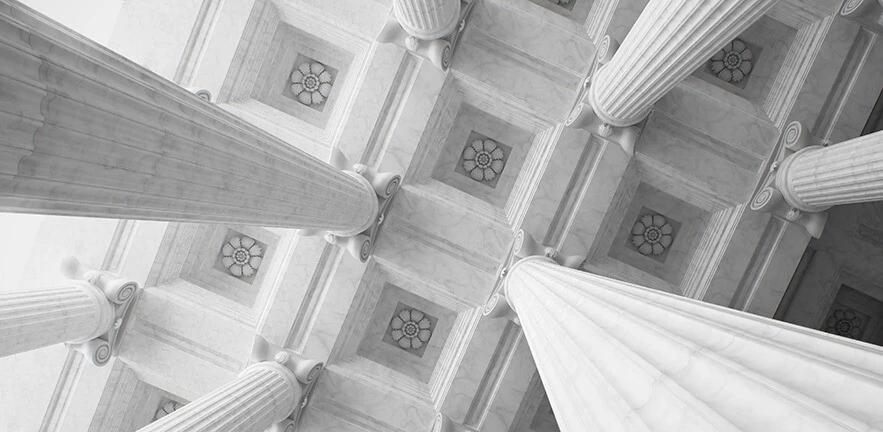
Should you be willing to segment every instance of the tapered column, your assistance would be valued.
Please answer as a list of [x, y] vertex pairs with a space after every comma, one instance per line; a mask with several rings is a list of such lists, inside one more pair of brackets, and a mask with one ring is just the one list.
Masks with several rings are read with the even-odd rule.
[[803, 212], [820, 212], [836, 205], [883, 200], [883, 132], [879, 132], [827, 147], [813, 146], [802, 149], [785, 159], [777, 170], [775, 185], [789, 205]]
[[0, 357], [32, 350], [47, 346], [65, 342], [80, 343], [96, 338], [109, 330], [114, 321], [114, 308], [102, 292], [90, 282], [71, 280], [60, 286], [38, 290], [0, 293]]
[[[268, 428], [286, 419], [297, 407], [301, 401], [302, 389], [295, 376], [290, 370], [276, 362], [269, 361], [254, 364], [245, 369], [235, 380], [196, 400], [139, 430], [141, 432], [263, 432]], [[293, 425], [290, 430], [282, 429], [286, 432], [294, 431]]]
[[11, 0], [0, 0], [0, 129], [0, 211], [33, 212], [68, 215], [220, 223], [245, 223], [253, 225], [324, 229], [351, 236], [369, 228], [377, 217], [378, 199], [369, 181], [355, 173], [343, 172], [270, 135], [122, 57], [83, 38]]
[[610, 60], [597, 73], [593, 79], [588, 94], [589, 102], [595, 114], [605, 123], [613, 126], [624, 127], [636, 124], [646, 117], [654, 104], [680, 82], [707, 61], [715, 52], [723, 47], [769, 10], [779, 0], [650, 0], [638, 20]]
[[460, 0], [394, 0], [393, 5], [396, 18], [401, 27], [412, 36], [425, 40], [433, 40], [446, 36], [452, 32], [458, 24], [460, 16]]
[[562, 432], [606, 431], [694, 431], [698, 432], [721, 431], [866, 431], [883, 429], [883, 412], [875, 401], [883, 400], [883, 349], [878, 347], [773, 320], [562, 267], [544, 257], [530, 257], [515, 263], [509, 270], [505, 283], [506, 296], [519, 318]]

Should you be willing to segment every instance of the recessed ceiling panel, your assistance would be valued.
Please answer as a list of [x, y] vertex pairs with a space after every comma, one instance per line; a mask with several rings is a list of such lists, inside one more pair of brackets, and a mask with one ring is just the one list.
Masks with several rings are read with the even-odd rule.
[[356, 352], [360, 356], [413, 378], [423, 383], [428, 383], [437, 364], [442, 351], [453, 327], [457, 313], [392, 284], [385, 283], [375, 308]]

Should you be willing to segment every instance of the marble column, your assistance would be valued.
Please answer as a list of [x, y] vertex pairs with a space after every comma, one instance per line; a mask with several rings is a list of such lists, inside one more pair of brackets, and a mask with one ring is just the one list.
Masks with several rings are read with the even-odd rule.
[[827, 147], [813, 146], [803, 148], [786, 158], [776, 170], [775, 187], [790, 206], [803, 212], [820, 212], [836, 205], [883, 200], [883, 131], [881, 131]]
[[505, 281], [506, 298], [517, 313], [562, 432], [602, 431], [702, 431], [862, 431], [883, 429], [883, 412], [875, 401], [883, 400], [883, 348], [568, 268], [564, 268], [546, 257], [529, 257], [512, 265]]
[[270, 135], [180, 87], [53, 22], [12, 0], [0, 0], [0, 121], [0, 211], [27, 212], [82, 216], [245, 224], [328, 230], [347, 236], [369, 229], [377, 217], [378, 199], [370, 182], [356, 173], [343, 172]]
[[99, 289], [86, 281], [69, 280], [63, 285], [46, 289], [0, 293], [0, 357], [32, 350], [60, 343], [83, 343], [107, 332], [114, 323], [114, 309], [111, 303]]
[[[284, 421], [301, 403], [302, 388], [293, 372], [275, 361], [267, 361], [250, 365], [233, 381], [202, 397], [178, 409], [172, 413], [140, 429], [139, 432], [261, 432]], [[289, 432], [295, 430], [293, 426], [282, 430]]]
[[60, 343], [66, 343], [72, 348], [80, 352], [95, 366], [105, 366], [114, 354], [119, 327], [123, 322], [126, 310], [136, 295], [138, 284], [134, 281], [119, 278], [107, 272], [96, 270], [83, 265], [75, 257], [67, 257], [62, 264], [62, 272], [70, 279], [55, 287], [23, 291], [0, 292], [0, 357], [28, 351]]
[[618, 48], [607, 63], [601, 67], [593, 78], [587, 96], [589, 104], [597, 117], [606, 124], [615, 127], [626, 127], [637, 124], [647, 116], [654, 104], [680, 82], [710, 59], [714, 54], [767, 12], [779, 0], [650, 0], [635, 24]]
[[397, 21], [408, 34], [422, 40], [435, 40], [451, 34], [459, 23], [460, 13], [460, 0], [393, 0], [393, 8]]

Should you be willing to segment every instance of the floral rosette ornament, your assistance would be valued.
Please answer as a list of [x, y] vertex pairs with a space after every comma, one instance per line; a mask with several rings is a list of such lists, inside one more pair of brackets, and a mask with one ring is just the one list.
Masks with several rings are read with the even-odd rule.
[[464, 150], [462, 166], [470, 175], [474, 180], [481, 181], [491, 181], [502, 172], [505, 164], [504, 159], [505, 155], [503, 151], [494, 140], [488, 139], [480, 139], [475, 141]]
[[735, 39], [723, 48], [715, 53], [709, 61], [709, 66], [712, 72], [718, 76], [719, 78], [728, 82], [735, 83], [742, 81], [753, 69], [753, 53], [741, 39]]
[[648, 214], [641, 217], [634, 225], [632, 231], [632, 244], [637, 247], [639, 252], [644, 255], [661, 255], [667, 248], [671, 246], [673, 239], [672, 235], [673, 229], [671, 225], [667, 222], [666, 218], [659, 214], [653, 215]]
[[248, 277], [254, 275], [261, 265], [263, 250], [254, 239], [246, 236], [233, 236], [222, 247], [222, 264], [229, 270], [231, 274], [237, 277]]
[[316, 62], [311, 63], [304, 63], [292, 72], [290, 79], [291, 83], [290, 88], [292, 92], [303, 105], [317, 105], [323, 103], [327, 98], [331, 91], [333, 83], [333, 77], [323, 64]]
[[861, 332], [862, 320], [853, 310], [845, 309], [836, 309], [833, 315], [829, 317], [826, 323], [826, 331], [830, 333], [851, 338], [858, 338]]
[[390, 335], [399, 345], [402, 349], [418, 349], [428, 342], [432, 334], [430, 320], [419, 310], [403, 310], [392, 319]]

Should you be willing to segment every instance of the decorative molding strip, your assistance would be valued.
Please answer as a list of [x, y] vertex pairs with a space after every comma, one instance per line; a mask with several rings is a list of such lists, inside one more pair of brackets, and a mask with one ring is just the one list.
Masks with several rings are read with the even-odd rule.
[[686, 297], [700, 300], [704, 298], [709, 288], [733, 237], [740, 221], [747, 207], [746, 203], [733, 208], [720, 211], [714, 214], [695, 252], [694, 257], [685, 273], [681, 288], [681, 294]]
[[542, 400], [546, 396], [546, 392], [542, 382], [538, 370], [533, 375], [520, 404], [513, 420], [509, 428], [508, 432], [531, 432], [531, 423], [535, 417]]
[[418, 57], [407, 52], [403, 57], [393, 81], [395, 87], [388, 92], [381, 111], [359, 163], [371, 166], [377, 164], [385, 153], [391, 141], [394, 131], [405, 108], [405, 102], [408, 98], [417, 80], [419, 69]]
[[[320, 411], [345, 422], [355, 427], [360, 431], [375, 432], [414, 432], [404, 430], [393, 425], [376, 419], [349, 407], [338, 404], [332, 399], [324, 397], [320, 394], [311, 402], [310, 409]], [[326, 368], [330, 371], [338, 372], [335, 366], [331, 365]]]
[[134, 431], [148, 424], [153, 420], [157, 406], [163, 397], [163, 392], [141, 381], [132, 369], [127, 366], [123, 361], [114, 364], [109, 377], [98, 402], [98, 407], [87, 432], [117, 432]]
[[458, 319], [455, 326], [451, 330], [449, 338], [450, 349], [444, 351], [438, 360], [439, 364], [448, 365], [444, 368], [436, 368], [430, 380], [430, 394], [435, 409], [440, 410], [444, 404], [446, 397], [468, 348], [472, 340], [473, 335], [483, 315], [481, 307], [461, 312], [465, 319]]
[[834, 16], [828, 16], [820, 20], [799, 29], [793, 41], [781, 68], [772, 86], [772, 90], [764, 102], [763, 108], [770, 119], [779, 129], [783, 128], [815, 61], [830, 27], [834, 20]]
[[[716, 155], [731, 162], [739, 168], [754, 172], [759, 172], [765, 155], [760, 155], [745, 149], [727, 143], [719, 139], [698, 130], [694, 127], [661, 111], [656, 111], [649, 119], [647, 127], [664, 131], [673, 136], [683, 140], [687, 140], [697, 143], [703, 148]], [[765, 119], [755, 117], [761, 125], [772, 130], [772, 125]]]
[[854, 234], [855, 238], [865, 242], [873, 245], [879, 248], [883, 248], [883, 231], [875, 229], [867, 225], [860, 223]]
[[504, 209], [509, 226], [514, 230], [519, 228], [527, 214], [530, 205], [548, 166], [560, 137], [564, 126], [560, 123], [550, 129], [536, 135], [529, 152]]
[[239, 43], [237, 47], [229, 69], [217, 97], [216, 102], [221, 103], [235, 102], [248, 96], [251, 92], [254, 82], [247, 78], [257, 76], [263, 62], [261, 60], [269, 48], [272, 37], [279, 19], [279, 13], [271, 0], [257, 0], [255, 2]]
[[220, 15], [221, 10], [225, 0], [203, 0], [196, 18], [196, 21], [192, 29], [177, 69], [174, 76], [173, 81], [184, 87], [192, 86], [194, 81], [195, 76], [206, 50], [210, 36], [214, 29]]
[[38, 432], [45, 432], [60, 431], [60, 429], [77, 386], [85, 364], [84, 356], [74, 350], [68, 350], [68, 352], [55, 388], [51, 396], [42, 422]]
[[318, 316], [321, 311], [323, 302], [326, 294], [330, 288], [332, 279], [343, 254], [341, 249], [326, 243], [321, 256], [311, 279], [306, 289], [302, 303], [285, 344], [297, 353], [302, 353], [305, 348], [309, 335]]
[[739, 283], [728, 307], [739, 310], [747, 311], [758, 290], [761, 289], [760, 284], [769, 267], [784, 236], [789, 224], [784, 220], [777, 217], [770, 217], [765, 229], [748, 265], [747, 269]]
[[877, 34], [871, 30], [861, 27], [850, 48], [846, 58], [839, 72], [833, 88], [829, 93], [812, 129], [812, 134], [824, 143], [828, 142], [841, 115], [848, 101], [854, 87], [864, 67], [866, 61], [877, 38]]
[[438, 252], [451, 257], [475, 269], [489, 273], [494, 273], [501, 262], [499, 258], [483, 253], [479, 250], [470, 249], [457, 244], [447, 239], [430, 233], [400, 217], [393, 214], [387, 224], [386, 232], [395, 232], [415, 242], [426, 246]]
[[[546, 61], [517, 48], [509, 43], [500, 39], [493, 35], [478, 28], [473, 28], [469, 39], [477, 46], [489, 52], [494, 53], [523, 66], [527, 69], [531, 69], [546, 77], [550, 81], [569, 89], [575, 89], [582, 83], [584, 72], [572, 70]], [[542, 64], [542, 68], [537, 67]]]
[[610, 142], [592, 135], [589, 142], [584, 147], [561, 201], [543, 240], [543, 244], [551, 245], [557, 249], [561, 249], [574, 222], [588, 190], [599, 167], [604, 153], [608, 150]]
[[508, 321], [498, 344], [493, 354], [480, 384], [465, 416], [464, 425], [477, 430], [481, 430], [496, 395], [499, 390], [508, 368], [522, 339], [523, 331], [520, 325]]
[[[816, 253], [816, 249], [811, 247], [807, 247], [802, 256], [788, 286], [785, 291], [779, 304], [774, 314], [774, 319], [784, 321], [785, 316], [790, 308], [797, 293], [808, 268]], [[839, 280], [841, 272], [842, 271], [838, 270], [834, 280]]]

